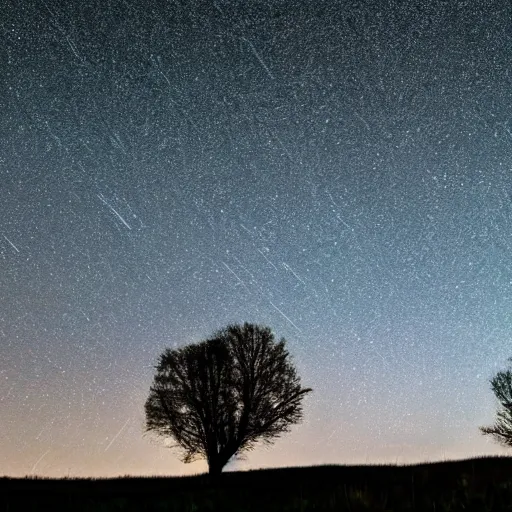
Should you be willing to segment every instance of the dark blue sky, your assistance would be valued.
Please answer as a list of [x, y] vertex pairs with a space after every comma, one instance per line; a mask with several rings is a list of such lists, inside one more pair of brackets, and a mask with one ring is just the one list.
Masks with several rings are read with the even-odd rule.
[[172, 453], [143, 437], [143, 411], [157, 358], [163, 348], [199, 341], [231, 322], [252, 321], [268, 325], [287, 340], [304, 384], [315, 389], [305, 402], [305, 421], [270, 449], [262, 448], [229, 468], [322, 463], [413, 461], [504, 452], [478, 433], [478, 426], [492, 422], [495, 406], [488, 380], [512, 355], [510, 339], [512, 284], [511, 240], [512, 144], [511, 30], [509, 2], [185, 1], [6, 1], [0, 20], [0, 456], [4, 474], [98, 475], [200, 472], [206, 464], [182, 465]]

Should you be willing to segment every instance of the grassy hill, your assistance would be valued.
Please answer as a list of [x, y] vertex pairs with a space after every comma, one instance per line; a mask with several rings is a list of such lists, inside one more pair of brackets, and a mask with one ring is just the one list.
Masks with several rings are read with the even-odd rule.
[[206, 475], [179, 477], [127, 477], [111, 479], [29, 479], [0, 478], [0, 512], [52, 510], [95, 511], [235, 511], [239, 512], [282, 511], [437, 511], [471, 510], [480, 512], [499, 511], [512, 511], [512, 457], [486, 457], [457, 461], [439, 462], [405, 466], [389, 465], [346, 466], [338, 465], [295, 467], [224, 473], [214, 482]]

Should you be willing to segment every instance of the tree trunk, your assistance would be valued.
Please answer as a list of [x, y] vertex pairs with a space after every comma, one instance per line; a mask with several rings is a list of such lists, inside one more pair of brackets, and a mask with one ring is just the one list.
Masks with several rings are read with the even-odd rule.
[[223, 465], [221, 465], [217, 459], [216, 461], [212, 462], [209, 463], [209, 475], [212, 476], [220, 475], [222, 471]]
[[216, 453], [211, 455], [208, 459], [209, 475], [213, 478], [218, 477], [221, 473], [225, 463], [223, 464], [221, 459], [220, 454]]
[[228, 446], [224, 446], [220, 451], [220, 453], [213, 453], [208, 457], [209, 475], [213, 478], [217, 477], [221, 474], [224, 467], [229, 461], [233, 455], [235, 455], [238, 449], [239, 445], [236, 441], [232, 442]]

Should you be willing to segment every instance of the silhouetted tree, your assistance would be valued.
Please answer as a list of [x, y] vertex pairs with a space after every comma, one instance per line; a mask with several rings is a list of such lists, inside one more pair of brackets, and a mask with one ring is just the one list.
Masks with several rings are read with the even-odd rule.
[[[492, 390], [500, 403], [497, 413], [497, 418], [494, 425], [486, 427], [480, 427], [481, 432], [485, 435], [491, 435], [500, 444], [504, 446], [512, 446], [512, 369], [498, 372], [490, 381]], [[512, 362], [512, 357], [507, 360]]]
[[219, 475], [232, 456], [251, 450], [259, 440], [269, 444], [302, 418], [302, 399], [311, 389], [302, 387], [285, 345], [285, 338], [275, 343], [274, 336], [268, 327], [246, 323], [242, 325], [231, 325], [215, 334], [212, 338], [174, 350], [166, 349], [160, 357], [150, 394], [145, 404], [146, 422], [146, 431], [173, 438], [183, 451], [182, 461], [188, 463], [201, 457], [207, 460], [210, 475]]

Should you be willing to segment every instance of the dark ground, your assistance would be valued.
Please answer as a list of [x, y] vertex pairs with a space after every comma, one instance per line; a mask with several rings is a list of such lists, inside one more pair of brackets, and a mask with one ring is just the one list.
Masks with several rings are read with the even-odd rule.
[[127, 511], [143, 510], [194, 511], [306, 511], [313, 510], [360, 511], [364, 510], [387, 511], [415, 510], [449, 511], [458, 510], [491, 511], [512, 510], [512, 457], [487, 457], [467, 460], [420, 464], [411, 466], [344, 466], [338, 465], [286, 468], [224, 473], [217, 481], [213, 481], [206, 475], [164, 478], [160, 477], [101, 479], [28, 479], [0, 478], [0, 512], [11, 512], [20, 510]]

